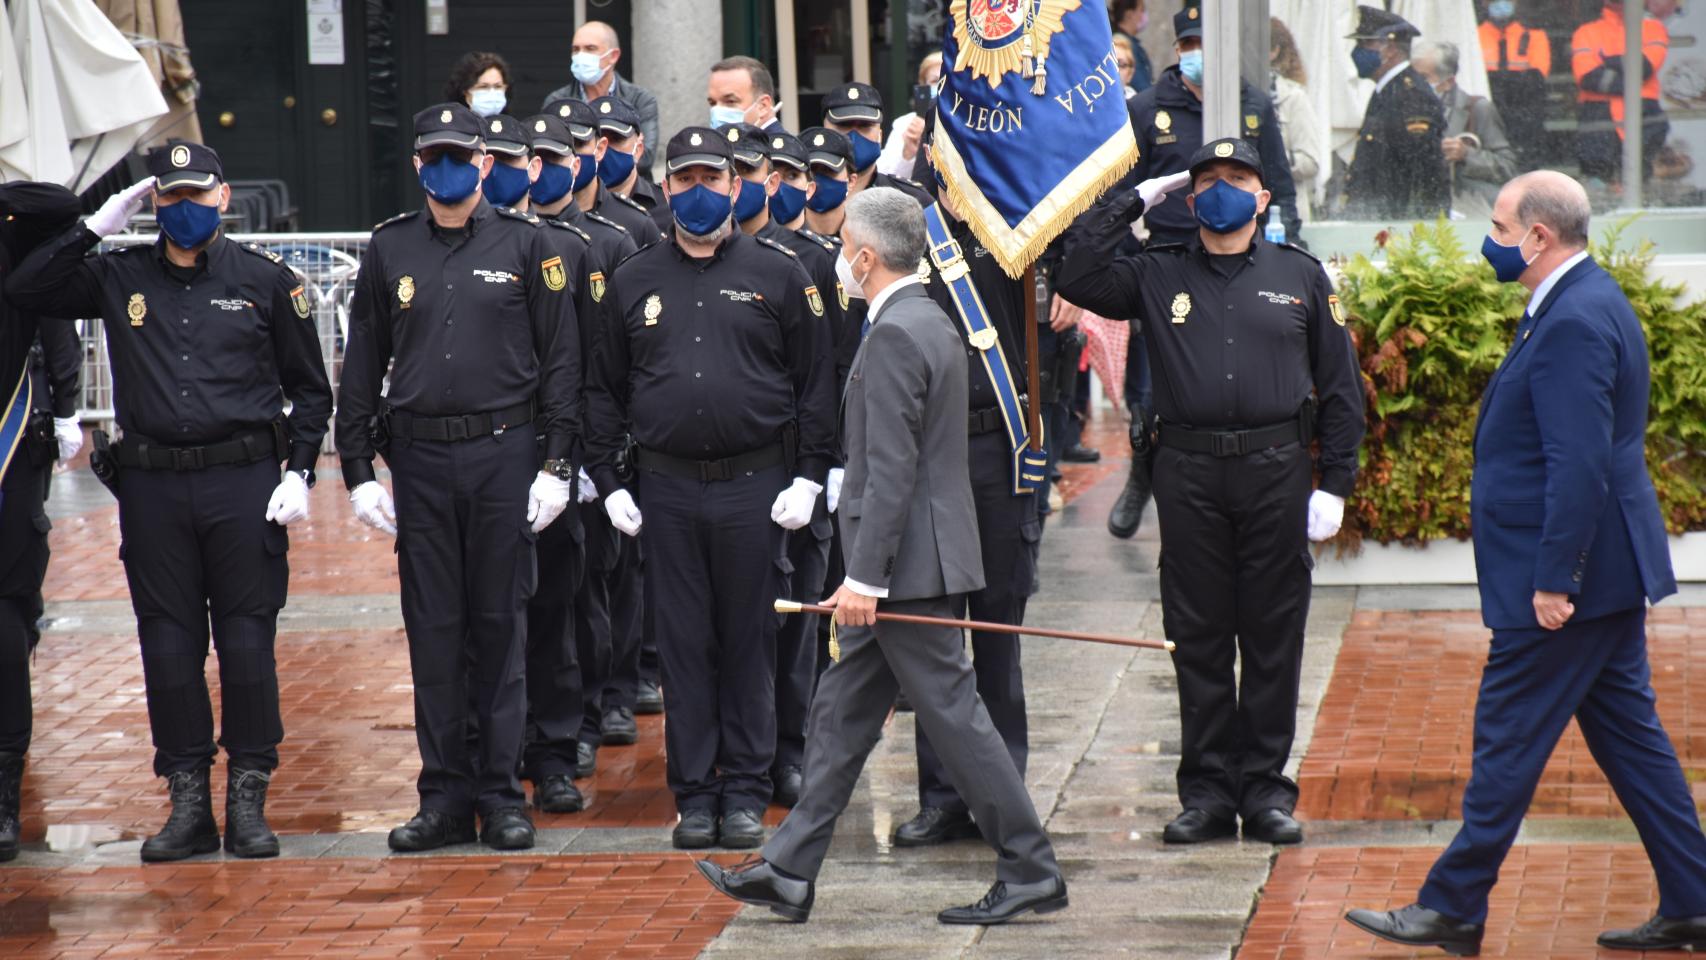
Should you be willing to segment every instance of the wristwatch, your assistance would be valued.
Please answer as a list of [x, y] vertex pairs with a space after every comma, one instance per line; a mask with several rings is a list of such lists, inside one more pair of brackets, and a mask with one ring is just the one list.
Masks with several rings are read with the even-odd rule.
[[316, 480], [316, 475], [314, 469], [302, 469], [304, 470], [289, 471], [297, 474], [302, 477], [307, 487], [311, 489], [315, 486]]
[[576, 470], [571, 460], [558, 459], [543, 461], [541, 472], [549, 474], [559, 480], [567, 482], [573, 479], [576, 475]]

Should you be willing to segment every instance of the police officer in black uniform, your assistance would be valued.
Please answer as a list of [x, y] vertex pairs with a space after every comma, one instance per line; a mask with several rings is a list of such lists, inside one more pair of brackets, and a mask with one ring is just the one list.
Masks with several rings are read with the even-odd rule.
[[[39, 638], [37, 622], [42, 613], [41, 585], [48, 561], [48, 519], [43, 508], [46, 472], [34, 463], [27, 432], [30, 410], [0, 405], [0, 420], [11, 432], [0, 430], [0, 563], [0, 863], [17, 857], [22, 775], [32, 733], [32, 711], [29, 656]], [[75, 221], [79, 207], [77, 197], [58, 185], [22, 181], [0, 184], [0, 284], [5, 281], [16, 264], [39, 244], [61, 233]], [[38, 330], [77, 339], [71, 324], [46, 320], [14, 307], [0, 295], [0, 403], [21, 402], [14, 394], [40, 389], [33, 372]], [[55, 376], [49, 386], [55, 415], [66, 409], [74, 419], [76, 382]]]
[[[1263, 187], [1261, 158], [1246, 138], [1206, 143], [1187, 172], [1117, 190], [1084, 215], [1068, 234], [1056, 289], [1070, 301], [1109, 318], [1141, 319], [1154, 370], [1158, 445], [1153, 461], [1155, 496], [1162, 535], [1161, 588], [1166, 637], [1175, 642], [1182, 731], [1178, 787], [1184, 811], [1163, 832], [1168, 843], [1191, 843], [1231, 835], [1240, 816], [1246, 838], [1283, 843], [1300, 842], [1302, 830], [1292, 816], [1298, 788], [1282, 774], [1292, 744], [1312, 561], [1307, 542], [1336, 534], [1352, 486], [1363, 427], [1363, 403], [1356, 357], [1330, 282], [1321, 264], [1298, 247], [1265, 243], [1257, 223], [1271, 198]], [[1153, 245], [1140, 255], [1113, 258], [1132, 221], [1188, 180], [1195, 192], [1180, 204], [1199, 222], [1199, 236], [1187, 244]], [[1234, 686], [1234, 655], [1241, 658], [1241, 680]], [[1319, 440], [1319, 463], [1311, 462], [1311, 440]], [[1312, 470], [1320, 471], [1320, 489], [1312, 491]]]
[[881, 95], [876, 88], [866, 83], [852, 82], [835, 87], [823, 98], [824, 126], [847, 137], [851, 148], [853, 173], [849, 188], [849, 195], [871, 186], [887, 186], [900, 190], [927, 206], [933, 201], [930, 192], [916, 182], [877, 171], [876, 164], [882, 152], [884, 108]]
[[[687, 127], [666, 146], [666, 188], [676, 225], [670, 241], [642, 250], [618, 267], [608, 291], [608, 330], [601, 340], [600, 373], [589, 393], [594, 478], [617, 528], [644, 538], [646, 603], [663, 664], [668, 780], [682, 818], [672, 839], [679, 848], [756, 847], [763, 839], [761, 816], [772, 795], [770, 772], [776, 743], [774, 689], [776, 616], [769, 610], [788, 568], [783, 532], [809, 525], [821, 494], [833, 447], [837, 404], [821, 294], [790, 251], [770, 241], [748, 237], [733, 226], [733, 209], [742, 188], [726, 137], [705, 127]], [[631, 429], [636, 476], [624, 485], [612, 460]]]
[[[144, 861], [176, 860], [217, 849], [221, 840], [210, 802], [209, 771], [216, 754], [211, 708], [204, 672], [210, 632], [219, 657], [223, 705], [219, 741], [228, 754], [225, 849], [241, 856], [275, 856], [279, 844], [264, 820], [264, 800], [283, 734], [274, 653], [277, 614], [285, 601], [288, 574], [286, 525], [306, 517], [316, 458], [331, 410], [331, 394], [310, 304], [301, 280], [277, 256], [223, 237], [220, 216], [231, 198], [217, 153], [199, 144], [177, 143], [156, 149], [147, 159], [152, 177], [112, 198], [87, 222], [34, 251], [7, 281], [6, 294], [18, 307], [58, 317], [100, 317], [105, 323], [121, 437], [106, 451], [99, 433], [95, 450], [118, 498], [124, 563], [138, 623], [157, 775], [168, 779], [173, 809], [164, 827], [141, 847]], [[162, 235], [156, 244], [86, 257], [105, 234], [118, 231], [151, 188]]]
[[[580, 210], [586, 213], [595, 213], [621, 226], [641, 249], [663, 239], [663, 233], [643, 210], [622, 202], [605, 187], [600, 175], [600, 167], [608, 151], [607, 139], [599, 130], [590, 105], [577, 100], [554, 100], [546, 106], [545, 112], [571, 123], [571, 130], [575, 135], [575, 151], [579, 157], [577, 172], [573, 181], [572, 193]], [[594, 118], [591, 137], [582, 138], [580, 121], [588, 117]]]
[[[487, 204], [478, 187], [490, 164], [479, 119], [461, 104], [439, 104], [414, 116], [414, 160], [427, 197], [426, 209], [400, 215], [375, 228], [358, 277], [337, 414], [337, 444], [351, 501], [362, 522], [397, 535], [403, 616], [410, 649], [421, 763], [419, 814], [388, 837], [394, 850], [423, 850], [474, 839], [474, 813], [480, 814], [480, 841], [499, 849], [531, 848], [534, 836], [519, 778], [527, 702], [524, 685], [526, 605], [536, 586], [535, 539], [571, 501], [581, 414], [579, 336], [567, 269], [544, 227], [528, 216]], [[376, 480], [372, 460], [382, 453], [392, 470], [396, 502]], [[478, 756], [471, 754], [466, 734], [471, 702], [478, 713]], [[389, 390], [380, 396], [389, 363]]]
[[1448, 210], [1450, 201], [1450, 175], [1440, 147], [1445, 124], [1443, 107], [1426, 80], [1409, 64], [1410, 48], [1420, 30], [1398, 15], [1365, 5], [1358, 5], [1359, 21], [1349, 38], [1358, 41], [1352, 55], [1359, 75], [1376, 83], [1376, 90], [1368, 102], [1345, 185], [1347, 212], [1357, 218], [1431, 219]]
[[[660, 189], [648, 179], [649, 171], [639, 168], [636, 158], [646, 150], [637, 113], [628, 104], [612, 97], [601, 97], [590, 104], [598, 123], [599, 132], [607, 144], [599, 162], [599, 177], [607, 192], [600, 200], [600, 211], [639, 233], [638, 227], [626, 220], [636, 213], [649, 218], [660, 235], [669, 230], [669, 213]], [[605, 207], [623, 208], [620, 214], [607, 211]]]

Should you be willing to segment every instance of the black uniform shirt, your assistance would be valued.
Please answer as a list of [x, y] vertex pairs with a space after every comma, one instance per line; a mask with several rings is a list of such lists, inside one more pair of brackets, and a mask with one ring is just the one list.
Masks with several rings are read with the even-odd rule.
[[[1007, 275], [965, 222], [950, 218], [944, 209], [943, 216], [970, 269], [969, 278], [983, 304], [988, 322], [997, 331], [1000, 349], [1005, 358], [1015, 393], [1026, 393], [1024, 322], [1024, 284]], [[972, 346], [964, 322], [947, 285], [936, 270], [933, 262], [925, 257], [929, 272], [924, 284], [925, 291], [952, 320], [961, 337], [968, 363], [969, 409], [974, 411], [997, 406], [999, 401], [982, 352]], [[997, 355], [993, 349], [986, 355], [992, 365]]]
[[[20, 181], [0, 185], [0, 283], [6, 282], [15, 266], [40, 244], [57, 236], [75, 223], [79, 207], [77, 197], [58, 185]], [[22, 310], [0, 295], [0, 393], [9, 397], [30, 360], [38, 331], [38, 319], [35, 313]], [[76, 383], [72, 382], [62, 399], [59, 390], [53, 390], [54, 416], [70, 417], [76, 411]], [[39, 324], [44, 336], [77, 339], [71, 324], [59, 321]], [[43, 397], [35, 397], [38, 409], [42, 407]]]
[[1141, 319], [1155, 381], [1154, 404], [1163, 422], [1199, 429], [1240, 429], [1264, 427], [1293, 419], [1312, 393], [1316, 394], [1322, 489], [1342, 497], [1351, 493], [1364, 424], [1363, 397], [1357, 359], [1325, 270], [1315, 258], [1289, 245], [1272, 245], [1255, 236], [1241, 266], [1228, 277], [1218, 272], [1200, 243], [1158, 245], [1137, 256], [1110, 258], [1143, 206], [1135, 191], [1119, 191], [1115, 198], [1096, 205], [1068, 233], [1064, 259], [1056, 275], [1056, 291], [1072, 303], [1112, 319]]
[[602, 339], [599, 374], [590, 391], [593, 475], [601, 494], [619, 487], [610, 461], [631, 425], [634, 440], [646, 449], [689, 460], [721, 460], [779, 442], [786, 423], [798, 423], [798, 475], [822, 484], [832, 458], [838, 406], [821, 294], [790, 251], [736, 231], [708, 259], [688, 257], [674, 238], [638, 252], [616, 269], [606, 296], [608, 331]]
[[286, 420], [292, 470], [312, 469], [331, 411], [331, 393], [309, 300], [295, 272], [261, 248], [217, 236], [188, 269], [168, 262], [163, 242], [86, 257], [101, 239], [79, 224], [32, 253], [6, 283], [6, 295], [22, 308], [63, 317], [100, 317], [104, 322], [114, 381], [116, 419], [126, 433], [178, 446], [214, 443], [280, 419], [286, 397], [293, 407]]
[[80, 392], [83, 359], [81, 343], [75, 324], [69, 321], [54, 320], [40, 324], [36, 343], [30, 350], [31, 358], [30, 367], [33, 386], [33, 409], [63, 420], [75, 416]]
[[590, 264], [592, 269], [600, 274], [599, 281], [607, 280], [615, 267], [638, 249], [636, 242], [624, 227], [596, 213], [582, 212], [576, 204], [571, 203], [553, 217], [582, 230], [591, 240]]
[[1450, 178], [1441, 150], [1444, 121], [1443, 107], [1424, 78], [1411, 67], [1406, 67], [1370, 97], [1356, 144], [1356, 153], [1346, 179], [1346, 195], [1350, 215], [1371, 218], [1433, 218], [1444, 212], [1450, 204]]
[[673, 215], [660, 186], [642, 176], [636, 179], [630, 198], [648, 212], [659, 231], [667, 235], [673, 222]]
[[394, 360], [386, 400], [390, 407], [426, 417], [448, 417], [501, 410], [537, 401], [536, 428], [545, 438], [545, 459], [571, 459], [581, 432], [581, 367], [578, 326], [566, 267], [542, 225], [518, 213], [493, 207], [481, 199], [462, 230], [441, 230], [427, 211], [409, 212], [376, 227], [363, 259], [354, 298], [337, 415], [337, 443], [349, 487], [373, 478], [369, 421], [381, 411], [380, 392], [387, 365]]
[[666, 236], [646, 209], [634, 201], [617, 195], [600, 183], [597, 188], [596, 201], [592, 212], [623, 226], [640, 248], [646, 248], [663, 240]]

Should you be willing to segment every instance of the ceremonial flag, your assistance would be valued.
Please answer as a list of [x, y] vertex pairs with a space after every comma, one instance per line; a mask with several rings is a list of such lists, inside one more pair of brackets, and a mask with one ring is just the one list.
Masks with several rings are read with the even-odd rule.
[[946, 183], [951, 202], [1009, 276], [1018, 277], [1069, 223], [1136, 163], [1138, 154], [1113, 51], [1110, 26], [1103, 0], [952, 0], [944, 41], [944, 79], [938, 102], [932, 161]]

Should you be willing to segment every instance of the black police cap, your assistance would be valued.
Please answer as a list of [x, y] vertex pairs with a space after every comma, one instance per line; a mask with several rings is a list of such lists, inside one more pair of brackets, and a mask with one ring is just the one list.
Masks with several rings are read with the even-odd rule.
[[842, 134], [824, 127], [811, 127], [801, 132], [800, 139], [806, 147], [808, 163], [825, 165], [836, 171], [850, 168], [852, 161], [852, 150], [850, 141]]
[[415, 135], [414, 147], [417, 151], [430, 146], [452, 146], [470, 149], [478, 149], [482, 141], [483, 129], [480, 118], [462, 103], [442, 103], [424, 109], [414, 116], [413, 127]]
[[1421, 31], [1403, 17], [1365, 4], [1358, 4], [1359, 18], [1355, 28], [1346, 38], [1360, 40], [1403, 40], [1413, 38], [1420, 35]]
[[724, 126], [720, 131], [728, 142], [733, 157], [736, 161], [749, 167], [756, 167], [764, 163], [768, 156], [767, 136], [764, 131], [754, 125], [742, 123]]
[[580, 99], [562, 99], [550, 102], [545, 106], [544, 113], [554, 115], [565, 124], [574, 140], [581, 143], [589, 142], [596, 137], [598, 130], [597, 121], [590, 105]]
[[147, 157], [147, 171], [155, 177], [155, 189], [162, 193], [175, 189], [190, 187], [206, 190], [223, 182], [222, 164], [217, 153], [213, 148], [197, 143], [178, 141], [159, 147], [150, 152]]
[[883, 101], [880, 93], [875, 87], [865, 83], [853, 82], [834, 87], [823, 99], [825, 122], [846, 123], [881, 121], [883, 114]]
[[614, 134], [620, 139], [631, 137], [639, 131], [639, 117], [632, 107], [616, 98], [605, 96], [592, 101], [590, 105], [600, 130]]
[[545, 113], [526, 118], [522, 124], [535, 151], [545, 151], [560, 154], [574, 153], [575, 138], [571, 130], [571, 125], [553, 114]]
[[707, 127], [693, 126], [682, 129], [668, 143], [666, 149], [666, 169], [670, 174], [690, 166], [705, 166], [720, 170], [731, 169], [733, 155], [726, 137]]
[[1201, 11], [1195, 2], [1190, 2], [1173, 17], [1176, 41], [1194, 37], [1200, 38], [1202, 34], [1202, 16]]
[[489, 116], [483, 120], [485, 146], [489, 152], [515, 157], [526, 157], [530, 151], [531, 140], [522, 122], [511, 116], [503, 114]]
[[1236, 137], [1213, 141], [1202, 146], [1192, 155], [1189, 170], [1193, 183], [1200, 170], [1218, 162], [1227, 161], [1238, 163], [1249, 168], [1265, 181], [1260, 157], [1255, 147], [1242, 138]]
[[808, 160], [807, 148], [800, 139], [785, 131], [766, 133], [767, 142], [766, 147], [768, 156], [773, 164], [784, 164], [795, 169], [803, 171], [807, 168]]

